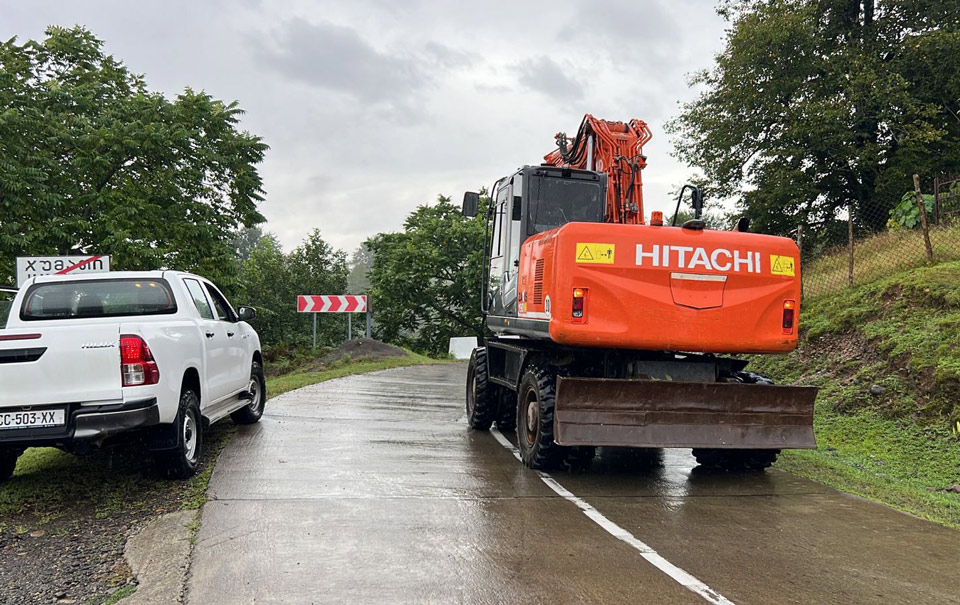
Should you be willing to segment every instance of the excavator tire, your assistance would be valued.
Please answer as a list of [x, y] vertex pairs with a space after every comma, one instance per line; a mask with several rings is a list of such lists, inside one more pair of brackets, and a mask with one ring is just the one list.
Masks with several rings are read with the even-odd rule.
[[770, 466], [775, 462], [780, 451], [776, 449], [766, 450], [755, 449], [751, 450], [695, 448], [693, 454], [699, 464], [706, 469], [737, 472], [752, 471], [762, 471]]
[[561, 447], [562, 453], [561, 463], [564, 469], [571, 471], [581, 471], [585, 470], [591, 465], [596, 453], [596, 448], [593, 446], [577, 446], [573, 447]]
[[466, 413], [469, 427], [475, 430], [485, 431], [490, 429], [499, 411], [499, 395], [497, 387], [489, 383], [487, 365], [486, 349], [481, 347], [474, 349], [469, 362], [466, 385]]
[[[693, 454], [700, 466], [712, 470], [737, 472], [752, 471], [762, 471], [771, 466], [776, 460], [780, 452], [780, 449], [727, 449], [693, 448]], [[774, 383], [770, 378], [762, 374], [751, 372], [741, 371], [736, 374], [734, 380], [741, 383], [763, 385], [773, 385]]]
[[554, 368], [531, 365], [525, 371], [518, 390], [517, 405], [517, 439], [522, 462], [528, 467], [538, 470], [544, 470], [555, 467], [563, 458], [563, 449], [553, 441], [553, 433], [556, 387], [556, 372]]

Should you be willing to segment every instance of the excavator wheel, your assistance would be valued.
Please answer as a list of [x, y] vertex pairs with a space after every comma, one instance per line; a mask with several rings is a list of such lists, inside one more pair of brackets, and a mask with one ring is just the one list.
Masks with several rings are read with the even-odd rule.
[[[694, 448], [693, 454], [700, 466], [711, 470], [734, 471], [760, 471], [764, 470], [773, 464], [780, 453], [780, 449], [728, 449]], [[753, 372], [740, 371], [730, 381], [748, 384], [765, 385], [774, 385], [773, 381], [765, 375]]]
[[468, 423], [471, 429], [484, 431], [489, 430], [499, 411], [499, 389], [488, 381], [486, 349], [481, 347], [474, 349], [469, 362], [466, 385], [466, 412]]
[[561, 448], [553, 441], [553, 427], [556, 387], [556, 372], [554, 368], [531, 365], [525, 371], [518, 390], [517, 403], [517, 440], [522, 462], [528, 467], [538, 470], [545, 470], [556, 466], [562, 456]]
[[743, 450], [733, 449], [694, 448], [693, 454], [699, 464], [706, 469], [728, 471], [761, 471], [772, 465], [776, 460], [780, 450], [776, 449], [747, 449]]

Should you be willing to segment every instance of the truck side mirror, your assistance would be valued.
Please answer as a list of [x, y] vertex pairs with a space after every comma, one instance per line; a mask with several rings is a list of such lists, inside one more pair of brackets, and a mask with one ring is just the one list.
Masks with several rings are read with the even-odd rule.
[[465, 192], [463, 197], [462, 214], [468, 218], [473, 218], [477, 215], [479, 204], [479, 194], [475, 192]]

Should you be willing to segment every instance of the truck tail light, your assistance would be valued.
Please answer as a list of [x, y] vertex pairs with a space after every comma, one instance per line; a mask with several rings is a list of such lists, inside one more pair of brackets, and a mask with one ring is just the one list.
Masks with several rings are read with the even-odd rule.
[[585, 299], [587, 290], [584, 288], [573, 288], [572, 314], [573, 322], [576, 323], [582, 323], [585, 319]]
[[151, 351], [144, 340], [139, 335], [121, 335], [120, 339], [122, 383], [123, 387], [155, 384], [159, 383], [159, 369]]
[[783, 334], [793, 334], [795, 325], [795, 310], [796, 304], [794, 300], [786, 300], [783, 304], [782, 326], [783, 330]]

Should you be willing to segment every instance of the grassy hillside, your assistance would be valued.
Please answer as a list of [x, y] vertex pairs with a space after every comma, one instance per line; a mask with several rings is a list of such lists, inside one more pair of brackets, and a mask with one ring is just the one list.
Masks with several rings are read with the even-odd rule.
[[[927, 264], [922, 232], [918, 229], [901, 229], [882, 233], [854, 243], [854, 284], [868, 283], [891, 274]], [[810, 298], [841, 292], [848, 287], [849, 255], [846, 245], [840, 245], [833, 253], [822, 256], [804, 265], [804, 296]], [[930, 237], [935, 260], [941, 262], [960, 259], [960, 226], [931, 228]]]
[[806, 300], [801, 315], [801, 346], [791, 355], [756, 357], [750, 367], [768, 373], [779, 382], [820, 386], [814, 426], [820, 447], [816, 452], [787, 452], [779, 462], [780, 467], [960, 529], [960, 436], [956, 427], [960, 417], [960, 260], [895, 273], [859, 287]]

